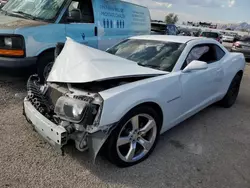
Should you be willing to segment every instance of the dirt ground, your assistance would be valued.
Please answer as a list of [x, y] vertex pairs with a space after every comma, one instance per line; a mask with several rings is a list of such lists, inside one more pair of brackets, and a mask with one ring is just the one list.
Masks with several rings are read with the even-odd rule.
[[25, 91], [26, 77], [10, 77], [3, 73], [0, 74], [0, 168], [0, 187], [27, 188], [38, 188], [51, 187], [66, 188], [70, 187], [79, 188], [89, 187], [93, 188], [102, 187], [142, 187], [146, 188], [159, 187], [188, 188], [194, 187], [205, 188], [250, 188], [250, 66], [248, 65], [246, 69], [240, 93], [236, 105], [229, 109], [221, 108], [217, 106], [212, 106], [206, 109], [162, 135], [160, 141], [152, 155], [144, 162], [136, 166], [124, 169], [120, 169], [114, 166], [105, 160], [99, 157], [95, 165], [91, 162], [86, 153], [81, 153], [75, 150], [73, 146], [67, 146], [65, 156], [60, 156], [32, 130], [30, 126], [26, 121], [22, 114], [22, 98]]

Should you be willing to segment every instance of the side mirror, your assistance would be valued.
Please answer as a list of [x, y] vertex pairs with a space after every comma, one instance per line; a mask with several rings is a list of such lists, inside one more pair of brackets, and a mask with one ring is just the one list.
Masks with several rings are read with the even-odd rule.
[[80, 9], [74, 9], [70, 11], [68, 17], [67, 16], [67, 21], [72, 22], [80, 22], [82, 19], [82, 14]]
[[197, 70], [204, 70], [208, 68], [208, 64], [207, 63], [202, 61], [195, 60], [191, 62], [185, 67], [186, 68], [182, 71], [185, 73]]

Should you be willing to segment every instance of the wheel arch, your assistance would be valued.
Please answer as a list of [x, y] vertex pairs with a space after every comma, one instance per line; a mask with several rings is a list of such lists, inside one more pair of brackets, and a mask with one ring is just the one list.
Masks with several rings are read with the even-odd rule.
[[242, 79], [243, 75], [243, 70], [240, 70], [235, 74], [241, 76]]
[[160, 129], [162, 126], [164, 117], [163, 114], [162, 108], [157, 103], [153, 102], [144, 102], [142, 103], [141, 103], [132, 108], [129, 112], [126, 113], [128, 113], [134, 109], [141, 106], [148, 106], [155, 110], [158, 115], [159, 115], [161, 123], [160, 125]]
[[51, 47], [51, 48], [46, 49], [38, 54], [38, 57], [40, 57], [48, 53], [54, 53], [55, 51], [55, 47]]
[[159, 104], [155, 103], [157, 102], [148, 101], [147, 102], [143, 102], [139, 103], [132, 107], [128, 110], [121, 116], [119, 121], [118, 122], [129, 113], [134, 110], [134, 109], [142, 106], [146, 106], [150, 107], [154, 110], [155, 110], [158, 115], [159, 115], [160, 121], [160, 130], [161, 130], [164, 118], [163, 111]]
[[[162, 124], [163, 124], [163, 120], [164, 116], [163, 115], [163, 111], [159, 104], [158, 104], [155, 102], [147, 101], [149, 102], [143, 102], [139, 104], [136, 105], [129, 110], [122, 116], [120, 120], [121, 120], [129, 113], [133, 110], [139, 107], [146, 106], [150, 107], [154, 110], [155, 110], [157, 114], [158, 114], [160, 118], [160, 122], [159, 133], [161, 132]], [[114, 132], [116, 127], [115, 125], [114, 129], [112, 129], [104, 142], [96, 153], [95, 157], [94, 158], [98, 155], [101, 154], [102, 156], [106, 155], [106, 151], [108, 147], [111, 147], [108, 145], [110, 138], [111, 140], [111, 136], [113, 132], [113, 130]], [[117, 123], [118, 125], [118, 122]]]

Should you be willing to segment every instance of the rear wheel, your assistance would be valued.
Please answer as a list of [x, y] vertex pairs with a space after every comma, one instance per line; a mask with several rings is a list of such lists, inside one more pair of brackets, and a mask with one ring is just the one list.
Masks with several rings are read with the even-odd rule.
[[218, 103], [222, 106], [226, 108], [230, 108], [235, 102], [238, 96], [239, 91], [242, 78], [242, 76], [238, 74], [237, 74], [232, 81], [228, 90], [225, 96], [225, 97]]
[[145, 106], [141, 106], [134, 109], [122, 118], [117, 127], [112, 133], [108, 141], [106, 149], [107, 149], [107, 156], [110, 162], [120, 167], [126, 167], [134, 165], [141, 162], [147, 158], [151, 153], [155, 147], [159, 136], [160, 127], [161, 125], [161, 121], [158, 115], [155, 110], [149, 107]]

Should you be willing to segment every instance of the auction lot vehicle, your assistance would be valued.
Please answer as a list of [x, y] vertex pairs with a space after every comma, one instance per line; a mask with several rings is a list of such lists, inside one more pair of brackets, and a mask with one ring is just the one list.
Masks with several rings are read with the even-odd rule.
[[202, 32], [201, 32], [200, 36], [203, 37], [211, 38], [218, 41], [218, 42], [222, 44], [222, 36], [219, 32], [209, 31], [204, 31]]
[[131, 36], [149, 34], [151, 29], [150, 22], [150, 14], [147, 8], [137, 5], [121, 1], [103, 0], [39, 0], [39, 4], [36, 0], [9, 0], [7, 4], [0, 10], [0, 67], [15, 68], [28, 67], [32, 65], [36, 65], [38, 69], [38, 74], [42, 77], [46, 74], [51, 65], [50, 63], [54, 61], [54, 50], [57, 43], [64, 43], [67, 36], [78, 42], [101, 50], [105, 50], [117, 43]]
[[227, 34], [223, 35], [222, 36], [222, 41], [225, 42], [234, 42], [235, 41], [235, 37]]
[[27, 85], [28, 94], [24, 101], [24, 113], [27, 119], [42, 137], [59, 150], [70, 140], [74, 140], [76, 148], [80, 151], [88, 150], [94, 160], [101, 149], [112, 163], [122, 167], [134, 165], [146, 159], [152, 152], [157, 142], [159, 135], [210, 105], [216, 102], [227, 108], [232, 106], [235, 102], [238, 94], [245, 65], [244, 55], [240, 53], [230, 53], [219, 43], [212, 39], [182, 36], [145, 35], [129, 38], [110, 48], [105, 52], [77, 43], [71, 39], [67, 40], [63, 49], [57, 58], [50, 73], [46, 84], [40, 84], [38, 76], [31, 76]]
[[178, 36], [195, 36], [195, 34], [192, 29], [185, 28], [181, 28], [177, 30], [179, 30], [179, 32]]
[[154, 35], [156, 33], [164, 35], [177, 35], [179, 32], [177, 28], [174, 24], [167, 24], [163, 22], [151, 22], [151, 31], [153, 34]]
[[246, 36], [244, 37], [243, 37], [238, 41], [234, 43], [231, 49], [231, 52], [239, 52], [244, 54], [245, 58], [250, 58], [250, 36]]
[[0, 0], [0, 8], [2, 8], [7, 2], [7, 0]]

